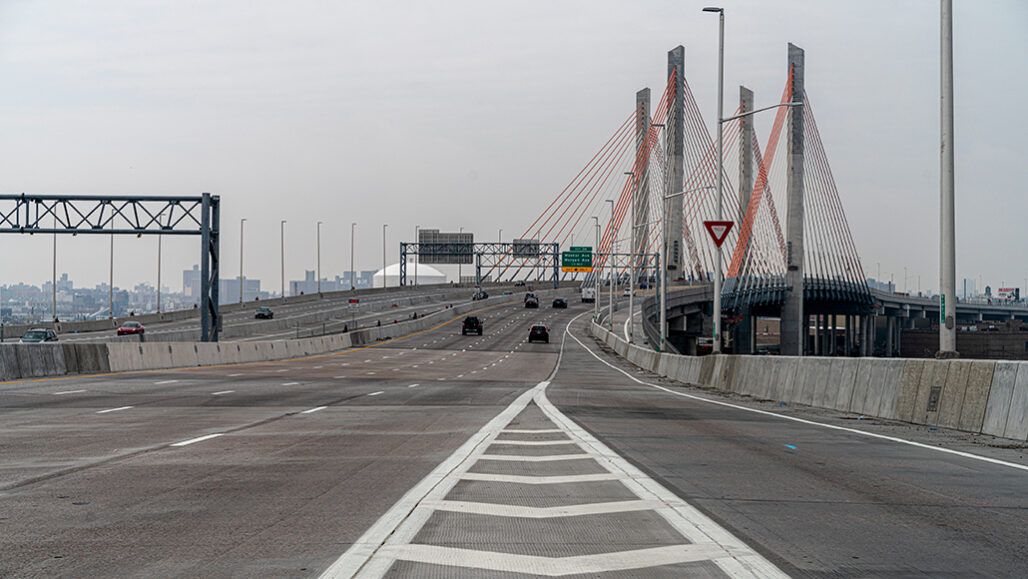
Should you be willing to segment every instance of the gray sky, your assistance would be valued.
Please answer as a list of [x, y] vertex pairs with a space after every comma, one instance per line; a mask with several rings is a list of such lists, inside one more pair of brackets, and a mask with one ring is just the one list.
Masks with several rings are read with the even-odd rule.
[[[294, 280], [315, 266], [315, 220], [323, 220], [322, 270], [329, 277], [348, 270], [350, 222], [358, 222], [357, 269], [380, 268], [382, 224], [387, 222], [390, 262], [397, 260], [399, 240], [412, 240], [415, 227], [474, 230], [479, 239], [520, 234], [632, 111], [635, 90], [649, 85], [657, 96], [665, 81], [666, 51], [679, 44], [686, 46], [686, 75], [709, 124], [716, 107], [717, 17], [700, 11], [705, 2], [534, 1], [354, 2], [4, 1], [0, 2], [0, 153], [4, 192], [91, 194], [221, 194], [223, 277], [238, 275], [239, 219], [246, 216], [246, 275], [262, 278], [263, 288], [278, 291], [279, 219], [287, 219], [287, 277]], [[902, 290], [903, 266], [908, 267], [911, 290], [938, 285], [939, 1], [865, 1], [855, 2], [726, 2], [726, 108], [733, 108], [738, 83], [754, 89], [758, 105], [776, 102], [784, 82], [787, 41], [806, 49], [806, 85], [866, 272], [893, 273]], [[1028, 270], [1024, 222], [1028, 207], [1018, 156], [1026, 125], [1021, 109], [1028, 81], [1028, 3], [955, 1], [955, 37], [958, 278], [983, 275], [986, 283], [1024, 286]], [[50, 278], [50, 239], [7, 234], [0, 255], [0, 283], [40, 283]], [[59, 237], [58, 269], [87, 287], [107, 279], [107, 239]], [[115, 284], [124, 287], [156, 280], [156, 238], [123, 238], [116, 243]], [[199, 260], [196, 239], [165, 242], [163, 285], [181, 290], [181, 271]], [[770, 114], [757, 123], [762, 138], [767, 138]]]

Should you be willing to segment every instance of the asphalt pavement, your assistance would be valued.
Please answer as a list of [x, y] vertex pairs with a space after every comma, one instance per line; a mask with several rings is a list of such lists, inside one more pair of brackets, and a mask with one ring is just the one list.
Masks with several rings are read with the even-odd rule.
[[[461, 336], [459, 319], [397, 340], [305, 359], [180, 370], [0, 383], [0, 577], [194, 576], [215, 577], [309, 577], [316, 576], [471, 577], [890, 576], [1021, 577], [1028, 568], [1028, 472], [1023, 447], [981, 446], [949, 433], [929, 433], [901, 424], [860, 423], [842, 415], [729, 398], [663, 381], [628, 367], [587, 336], [587, 308], [572, 297], [568, 310], [482, 303], [483, 335]], [[826, 427], [821, 423], [873, 430], [991, 458], [993, 462]], [[550, 344], [525, 342], [533, 322], [551, 327]]]

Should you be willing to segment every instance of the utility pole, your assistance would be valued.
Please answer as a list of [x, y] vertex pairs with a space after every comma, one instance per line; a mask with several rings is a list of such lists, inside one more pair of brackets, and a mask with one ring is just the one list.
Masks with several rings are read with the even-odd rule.
[[248, 220], [245, 218], [240, 218], [240, 264], [239, 287], [240, 285], [239, 294], [239, 301], [241, 305], [244, 301], [244, 294], [243, 290], [244, 280], [243, 274], [244, 270], [243, 268], [244, 230], [244, 223]]
[[952, 38], [952, 0], [941, 0], [941, 152], [940, 247], [940, 346], [937, 358], [957, 358], [955, 312], [956, 307], [955, 238], [954, 129]]
[[281, 279], [281, 296], [282, 298], [286, 297], [285, 287], [284, 258], [284, 226], [287, 221], [282, 219], [280, 222], [280, 249], [281, 261], [280, 265]]
[[321, 229], [322, 221], [317, 221], [317, 263], [316, 261], [317, 268], [317, 291], [320, 296], [321, 293], [321, 270], [320, 249], [321, 245], [320, 241], [321, 237]]

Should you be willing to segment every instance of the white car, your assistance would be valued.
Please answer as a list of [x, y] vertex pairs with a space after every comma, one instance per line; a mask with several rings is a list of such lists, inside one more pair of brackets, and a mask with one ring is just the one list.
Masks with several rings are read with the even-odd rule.
[[633, 291], [629, 288], [625, 288], [623, 292], [623, 297], [627, 297], [635, 295]]

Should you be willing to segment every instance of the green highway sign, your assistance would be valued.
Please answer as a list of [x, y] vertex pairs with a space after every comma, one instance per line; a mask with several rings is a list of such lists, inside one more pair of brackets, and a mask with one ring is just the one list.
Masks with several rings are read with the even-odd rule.
[[567, 272], [581, 272], [588, 273], [592, 271], [592, 247], [571, 247], [571, 251], [562, 252], [561, 259], [562, 267], [562, 271]]

